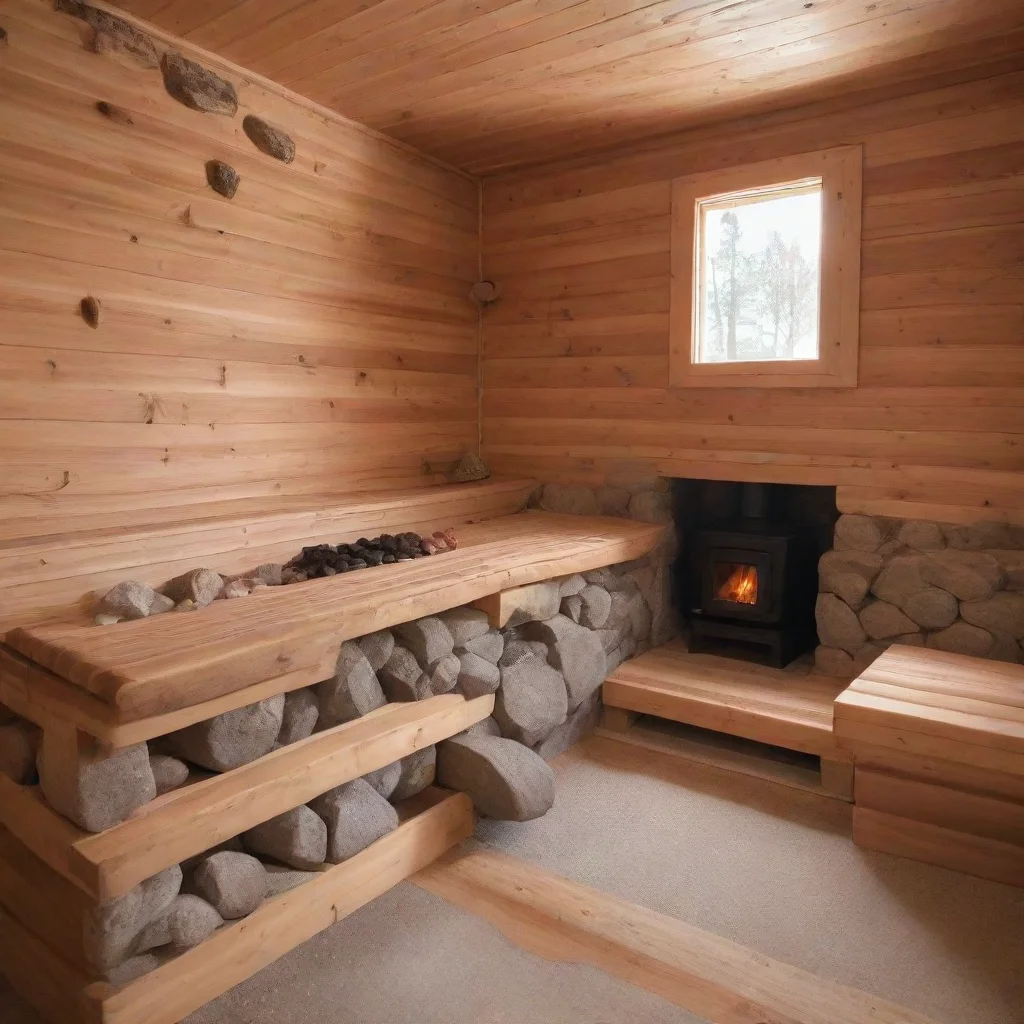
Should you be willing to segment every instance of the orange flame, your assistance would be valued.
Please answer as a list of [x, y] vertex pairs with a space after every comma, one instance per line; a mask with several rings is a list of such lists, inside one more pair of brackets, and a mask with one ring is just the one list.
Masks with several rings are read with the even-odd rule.
[[751, 565], [737, 565], [728, 578], [719, 588], [716, 596], [720, 599], [746, 604], [756, 604], [758, 595], [758, 580], [756, 567]]

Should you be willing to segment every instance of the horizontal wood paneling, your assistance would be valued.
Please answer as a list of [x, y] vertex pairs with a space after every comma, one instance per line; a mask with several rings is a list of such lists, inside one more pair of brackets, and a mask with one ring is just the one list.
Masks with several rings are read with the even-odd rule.
[[[1024, 522], [1024, 140], [1024, 73], [1002, 69], [986, 79], [885, 99], [850, 110], [735, 122], [588, 159], [571, 160], [484, 180], [484, 271], [502, 285], [502, 300], [485, 312], [482, 346], [484, 456], [500, 470], [543, 477], [597, 481], [622, 460], [666, 475], [838, 484], [840, 508], [957, 521], [993, 518]], [[850, 390], [667, 389], [668, 324], [669, 182], [673, 176], [853, 142], [865, 145], [860, 385]]]
[[[89, 28], [40, 0], [2, 0], [2, 20], [8, 36], [0, 58], [0, 534], [13, 536], [102, 527], [108, 516], [138, 510], [137, 522], [151, 521], [154, 509], [233, 499], [324, 494], [435, 483], [477, 439], [477, 309], [467, 298], [478, 264], [478, 187], [476, 181], [175, 40], [157, 43], [200, 60], [236, 85], [241, 104], [236, 118], [200, 113], [175, 102], [164, 90], [159, 71], [86, 49]], [[250, 111], [285, 129], [296, 141], [296, 160], [285, 165], [257, 151], [240, 129], [242, 116]], [[222, 159], [239, 171], [242, 186], [229, 202], [206, 184], [205, 162]], [[104, 316], [98, 330], [85, 326], [77, 307], [85, 294], [99, 298]], [[131, 123], [104, 118], [95, 107], [101, 100], [126, 110]]]

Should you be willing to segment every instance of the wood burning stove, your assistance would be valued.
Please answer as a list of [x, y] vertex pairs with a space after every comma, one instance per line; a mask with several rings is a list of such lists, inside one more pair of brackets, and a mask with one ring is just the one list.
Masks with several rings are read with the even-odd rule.
[[752, 658], [782, 667], [816, 643], [814, 612], [817, 589], [817, 540], [807, 528], [789, 526], [774, 519], [769, 510], [769, 492], [764, 485], [744, 484], [741, 495], [741, 515], [696, 530], [689, 571], [697, 576], [686, 591], [699, 597], [699, 606], [692, 609], [690, 650], [697, 652], [727, 653]]

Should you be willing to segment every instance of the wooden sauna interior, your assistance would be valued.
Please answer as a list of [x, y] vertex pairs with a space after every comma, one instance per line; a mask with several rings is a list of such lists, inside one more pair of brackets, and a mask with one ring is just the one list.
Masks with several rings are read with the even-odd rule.
[[[388, 705], [347, 734], [316, 734], [158, 799], [152, 809], [88, 836], [0, 774], [0, 1020], [12, 1024], [344, 1024], [601, 1019], [758, 1024], [1024, 1024], [1024, 6], [1020, 0], [0, 0], [0, 706], [40, 728], [47, 771], [78, 772], [79, 765], [291, 690], [319, 683], [334, 673], [341, 643], [463, 606], [485, 612], [493, 630], [549, 581], [663, 555], [671, 520], [633, 513], [640, 480], [834, 487], [836, 515], [853, 522], [927, 524], [963, 551], [1015, 549], [999, 562], [999, 628], [1011, 655], [921, 645], [896, 646], [838, 679], [691, 655], [681, 638], [622, 661], [577, 744], [554, 759], [555, 809], [514, 833], [513, 824], [478, 819], [466, 796], [435, 785], [398, 810], [402, 823], [389, 836], [172, 961], [122, 987], [95, 977], [68, 950], [67, 938], [99, 902], [425, 744], [441, 743], [492, 714], [495, 697], [448, 694]], [[696, 358], [683, 338], [680, 180], [714, 185], [747, 168], [840, 149], [852, 168], [840, 195], [850, 257], [821, 250], [827, 286], [836, 290], [842, 374], [801, 385], [795, 378], [678, 382], [677, 359]], [[798, 858], [836, 858], [851, 883], [834, 907], [819, 880], [800, 882], [823, 916], [803, 940], [780, 923], [787, 910], [755, 896], [720, 920], [709, 908], [731, 883], [696, 854], [684, 884], [711, 902], [641, 898], [592, 859], [620, 857], [612, 840], [560, 871], [578, 785], [607, 786], [608, 813], [628, 833], [655, 820], [694, 824], [692, 843], [714, 816], [708, 795], [829, 841]], [[287, 560], [304, 546], [453, 528], [459, 548], [414, 564], [310, 581], [189, 613], [95, 625], [96, 600], [126, 579], [154, 587], [202, 565], [227, 576]], [[385, 908], [429, 932], [428, 914], [445, 910], [484, 930], [464, 976], [424, 959], [413, 982], [385, 997], [343, 987], [400, 941], [371, 916]], [[751, 767], [757, 751], [722, 755], [728, 764], [693, 756], [694, 739], [659, 738], [651, 720], [793, 751], [814, 763], [810, 789], [793, 760], [778, 771]], [[237, 113], [190, 106], [165, 87], [167, 54], [179, 54], [233, 86]], [[909, 929], [912, 961], [886, 975], [872, 929]], [[818, 968], [801, 942], [830, 946], [848, 910], [857, 956]], [[292, 143], [293, 159], [266, 152], [242, 129], [250, 115], [278, 129]], [[617, 519], [603, 507], [564, 503], [602, 489], [625, 493]], [[505, 1017], [493, 1007], [505, 996], [481, 991], [487, 972], [511, 971]], [[239, 183], [229, 197], [213, 187], [210, 164], [228, 165]], [[546, 972], [594, 967], [608, 991]], [[634, 778], [644, 824], [619, 818]], [[977, 926], [975, 945], [951, 940], [956, 918]], [[743, 886], [760, 894], [779, 882], [753, 868]], [[908, 925], [927, 895], [959, 891]], [[667, 877], [688, 849], [666, 838]], [[460, 475], [466, 456], [479, 456], [490, 475]]]

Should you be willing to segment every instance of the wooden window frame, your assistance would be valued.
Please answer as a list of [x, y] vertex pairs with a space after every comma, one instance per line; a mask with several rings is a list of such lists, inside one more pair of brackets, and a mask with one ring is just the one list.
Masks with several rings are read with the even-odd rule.
[[[857, 386], [860, 308], [862, 188], [863, 150], [858, 144], [680, 177], [672, 180], [671, 280], [669, 387], [853, 387]], [[822, 233], [819, 317], [819, 357], [814, 360], [777, 360], [701, 363], [696, 361], [696, 333], [699, 299], [696, 286], [699, 234], [698, 215], [700, 202], [725, 194], [771, 188], [818, 178], [822, 179]]]

